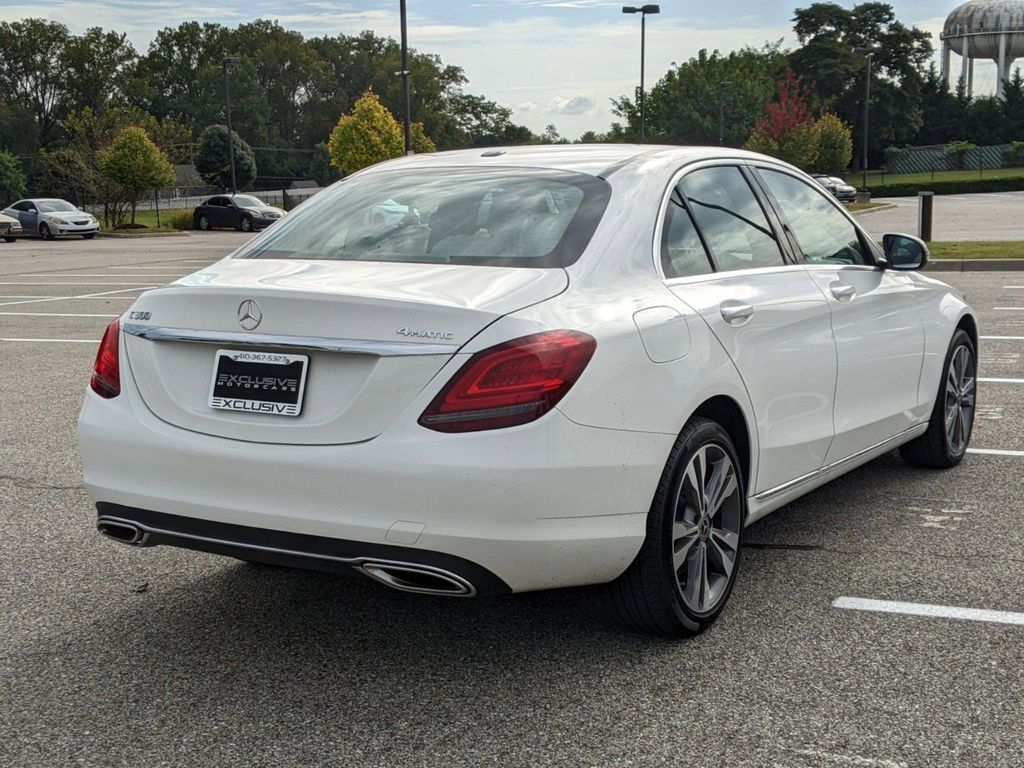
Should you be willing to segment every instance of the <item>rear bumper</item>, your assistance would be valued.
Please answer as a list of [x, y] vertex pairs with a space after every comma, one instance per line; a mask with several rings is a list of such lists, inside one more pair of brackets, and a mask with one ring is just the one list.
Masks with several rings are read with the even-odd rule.
[[[556, 410], [530, 425], [504, 430], [458, 435], [434, 434], [404, 417], [374, 440], [350, 445], [306, 446], [254, 443], [202, 435], [166, 424], [150, 413], [122, 367], [122, 396], [107, 401], [88, 391], [78, 426], [86, 489], [95, 502], [175, 516], [203, 525], [241, 526], [271, 537], [309, 536], [336, 542], [340, 550], [360, 557], [365, 548], [398, 546], [428, 557], [454, 557], [484, 571], [513, 592], [608, 582], [627, 568], [645, 539], [647, 511], [675, 436], [590, 428], [575, 424]], [[191, 542], [155, 541], [200, 549]]]
[[[445, 575], [453, 587], [461, 582], [465, 590], [447, 589], [449, 594], [460, 596], [491, 595], [511, 592], [509, 585], [488, 570], [467, 560], [446, 554], [413, 548], [334, 539], [325, 537], [268, 530], [173, 515], [101, 502], [97, 506], [98, 527], [131, 525], [142, 532], [142, 537], [130, 544], [138, 546], [168, 545], [275, 565], [336, 573], [355, 571], [370, 573], [368, 569], [392, 567], [415, 569], [420, 573]], [[438, 594], [441, 589], [407, 589]]]

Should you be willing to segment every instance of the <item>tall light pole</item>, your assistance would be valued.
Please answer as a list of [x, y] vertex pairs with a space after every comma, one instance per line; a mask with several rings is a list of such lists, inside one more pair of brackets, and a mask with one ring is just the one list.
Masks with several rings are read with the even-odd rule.
[[733, 81], [720, 81], [718, 89], [719, 113], [719, 145], [724, 147], [724, 91], [733, 85]]
[[225, 57], [222, 62], [224, 75], [224, 81], [226, 105], [227, 126], [229, 142], [229, 158], [231, 169], [231, 179], [232, 195], [237, 194], [237, 188], [235, 162], [230, 94], [229, 75], [229, 66], [240, 63], [239, 57]]
[[411, 112], [409, 78], [407, 26], [406, 0], [400, 0], [401, 51], [401, 70], [399, 74], [403, 77], [404, 102], [403, 119], [404, 143], [406, 155], [412, 154], [411, 137]]
[[641, 14], [641, 56], [640, 79], [640, 93], [639, 97], [640, 107], [640, 128], [639, 143], [644, 143], [645, 139], [645, 93], [644, 86], [645, 64], [645, 25], [646, 15], [660, 13], [660, 6], [655, 3], [641, 6], [624, 6], [621, 11], [626, 14]]
[[861, 47], [854, 47], [854, 54], [864, 55], [866, 59], [866, 74], [864, 104], [863, 125], [862, 186], [865, 191], [867, 190], [868, 146], [869, 121], [870, 84], [871, 78], [872, 62], [874, 53], [873, 49]]

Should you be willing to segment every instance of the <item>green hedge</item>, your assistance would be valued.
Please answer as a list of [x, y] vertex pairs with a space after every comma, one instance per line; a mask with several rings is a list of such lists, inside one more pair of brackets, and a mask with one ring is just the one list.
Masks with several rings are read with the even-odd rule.
[[1024, 176], [1013, 178], [1000, 178], [965, 180], [950, 180], [916, 183], [902, 183], [868, 184], [872, 197], [906, 197], [917, 196], [920, 191], [931, 191], [938, 195], [981, 193], [992, 192], [1024, 191]]

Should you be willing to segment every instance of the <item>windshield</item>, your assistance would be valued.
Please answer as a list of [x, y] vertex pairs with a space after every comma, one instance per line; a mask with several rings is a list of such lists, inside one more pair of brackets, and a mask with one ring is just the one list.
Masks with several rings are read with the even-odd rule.
[[461, 169], [368, 174], [344, 181], [317, 196], [241, 253], [239, 258], [277, 258], [358, 261], [387, 261], [551, 268], [566, 266], [576, 261], [586, 247], [606, 207], [610, 191], [607, 182], [592, 176], [565, 172], [507, 169], [480, 171]]
[[47, 213], [54, 212], [71, 212], [78, 209], [68, 202], [60, 200], [51, 200], [47, 201], [38, 201], [37, 208], [39, 212]]
[[232, 199], [237, 207], [247, 208], [248, 207], [264, 207], [266, 204], [254, 197], [245, 195], [235, 195]]

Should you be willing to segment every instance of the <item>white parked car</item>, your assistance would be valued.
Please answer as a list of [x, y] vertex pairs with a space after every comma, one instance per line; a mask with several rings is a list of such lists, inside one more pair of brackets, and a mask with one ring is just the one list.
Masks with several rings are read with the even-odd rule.
[[9, 243], [15, 241], [23, 232], [20, 222], [17, 218], [8, 216], [0, 212], [0, 239]]
[[51, 240], [58, 236], [71, 235], [80, 235], [87, 239], [93, 238], [100, 228], [99, 223], [95, 217], [67, 201], [59, 199], [22, 199], [2, 211], [6, 215], [18, 219], [25, 234], [37, 235], [45, 240]]
[[[700, 632], [721, 612], [737, 576], [744, 526], [830, 480], [897, 447], [911, 464], [949, 468], [964, 457], [974, 417], [977, 328], [973, 311], [955, 289], [920, 273], [928, 248], [913, 236], [888, 235], [884, 252], [816, 182], [788, 165], [760, 155], [719, 148], [596, 146], [472, 150], [397, 159], [349, 176], [226, 259], [166, 287], [146, 292], [104, 335], [80, 419], [81, 456], [100, 531], [126, 544], [179, 546], [280, 565], [359, 572], [404, 591], [463, 596], [609, 582], [610, 602], [624, 620], [645, 631], [673, 635]], [[369, 211], [398, 204], [418, 216], [371, 216]]]

